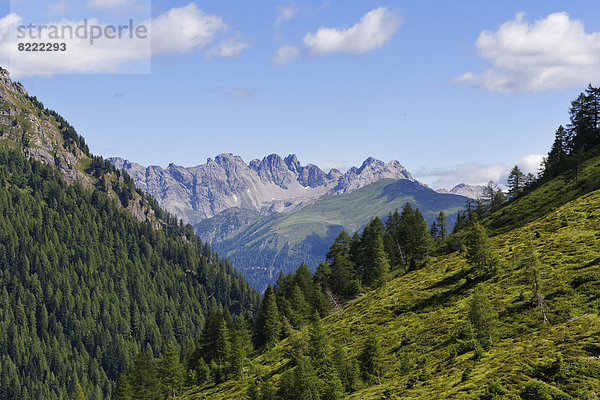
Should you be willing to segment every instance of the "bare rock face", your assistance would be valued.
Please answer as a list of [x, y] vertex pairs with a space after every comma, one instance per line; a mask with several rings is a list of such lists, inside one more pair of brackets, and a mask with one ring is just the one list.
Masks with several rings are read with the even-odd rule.
[[397, 161], [387, 163], [371, 158], [367, 159], [360, 168], [352, 168], [346, 173], [333, 169], [327, 173], [314, 164], [303, 166], [292, 153], [283, 159], [277, 154], [268, 155], [261, 160], [255, 159], [246, 164], [241, 157], [230, 154], [219, 154], [214, 160], [209, 158], [205, 164], [187, 168], [171, 164], [166, 169], [156, 166], [144, 167], [120, 158], [109, 159], [117, 168], [129, 172], [137, 186], [156, 198], [164, 208], [193, 225], [205, 219], [210, 218], [228, 209], [237, 208], [255, 211], [264, 214], [275, 212], [291, 212], [313, 202], [322, 195], [334, 195], [350, 192], [385, 178], [414, 180], [405, 168]]
[[79, 161], [87, 157], [78, 147], [65, 145], [65, 141], [53, 118], [41, 109], [40, 103], [30, 96], [22, 85], [18, 82], [13, 82], [8, 71], [0, 67], [0, 138], [10, 140], [18, 144], [26, 157], [33, 158], [43, 163], [56, 166], [69, 183], [78, 182], [87, 187], [91, 187], [89, 176], [73, 166], [78, 165]]
[[469, 198], [477, 200], [482, 199], [484, 196], [485, 186], [479, 185], [471, 185], [462, 183], [455, 186], [450, 190], [442, 189], [437, 190], [438, 193], [447, 194], [455, 194], [463, 196]]

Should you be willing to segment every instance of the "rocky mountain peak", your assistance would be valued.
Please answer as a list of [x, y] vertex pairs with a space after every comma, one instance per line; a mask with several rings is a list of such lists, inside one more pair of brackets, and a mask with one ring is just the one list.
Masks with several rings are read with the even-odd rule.
[[215, 158], [215, 162], [224, 168], [227, 168], [236, 165], [246, 165], [243, 160], [240, 156], [234, 155], [231, 153], [224, 153], [217, 155]]
[[472, 185], [461, 183], [454, 186], [451, 190], [441, 189], [437, 190], [438, 193], [455, 194], [477, 200], [484, 198], [485, 186], [479, 185]]
[[327, 174], [315, 164], [302, 165], [295, 154], [290, 154], [283, 159], [278, 154], [271, 154], [261, 159], [255, 159], [246, 164], [240, 157], [227, 152], [216, 156], [214, 160], [209, 158], [206, 164], [188, 168], [172, 165], [164, 169], [157, 167], [145, 168], [121, 159], [111, 159], [115, 166], [128, 171], [136, 183], [158, 199], [165, 208], [186, 221], [193, 224], [233, 207], [241, 208], [265, 213], [290, 211], [304, 206], [324, 195], [333, 195], [350, 192], [385, 178], [414, 180], [403, 166], [397, 161], [385, 163], [372, 157], [367, 158], [360, 168], [353, 167], [345, 173], [333, 168]]
[[386, 164], [379, 160], [372, 157], [368, 157], [363, 163], [359, 169], [358, 170], [359, 173], [363, 171], [365, 169], [371, 167], [371, 168], [376, 167], [382, 167]]
[[298, 173], [301, 168], [301, 165], [297, 158], [295, 154], [289, 154], [284, 160], [285, 164], [287, 165], [290, 170], [290, 171]]

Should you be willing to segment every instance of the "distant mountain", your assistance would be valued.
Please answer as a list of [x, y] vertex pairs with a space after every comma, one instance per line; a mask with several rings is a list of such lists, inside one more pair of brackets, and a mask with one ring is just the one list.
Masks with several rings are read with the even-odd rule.
[[323, 195], [334, 195], [348, 193], [385, 178], [415, 181], [406, 169], [397, 161], [387, 163], [371, 158], [364, 161], [360, 168], [352, 167], [346, 173], [333, 169], [327, 173], [314, 164], [301, 165], [296, 156], [292, 154], [283, 159], [274, 153], [260, 160], [256, 159], [246, 164], [241, 157], [230, 154], [219, 154], [214, 160], [209, 158], [206, 164], [188, 168], [170, 164], [166, 169], [156, 166], [144, 167], [120, 158], [109, 159], [115, 167], [128, 172], [137, 186], [158, 199], [162, 207], [193, 225], [231, 208], [252, 210], [264, 215], [273, 212], [292, 212], [310, 204]]
[[441, 189], [437, 190], [438, 193], [449, 194], [455, 194], [459, 195], [473, 199], [479, 199], [483, 198], [484, 194], [485, 186], [479, 185], [470, 185], [463, 183], [454, 186], [451, 190]]
[[254, 288], [261, 290], [278, 276], [279, 272], [295, 270], [303, 261], [313, 268], [321, 261], [334, 238], [343, 229], [352, 232], [362, 229], [372, 216], [377, 215], [383, 217], [409, 202], [420, 209], [428, 222], [432, 221], [440, 210], [445, 210], [451, 221], [457, 211], [464, 206], [465, 198], [455, 193], [441, 194], [414, 180], [409, 172], [397, 161], [386, 163], [371, 157], [365, 160], [360, 168], [354, 167], [343, 173], [334, 169], [326, 173], [314, 164], [301, 165], [294, 154], [283, 158], [274, 153], [260, 160], [253, 160], [246, 164], [241, 157], [230, 154], [221, 154], [202, 165], [187, 168], [170, 164], [166, 169], [156, 166], [144, 167], [119, 158], [109, 159], [116, 168], [127, 171], [137, 185], [157, 199], [164, 208], [193, 225], [195, 232], [224, 256], [230, 258]]
[[[323, 260], [327, 250], [339, 232], [343, 229], [351, 233], [362, 229], [374, 215], [383, 218], [396, 209], [401, 209], [407, 202], [420, 210], [429, 224], [442, 209], [447, 213], [451, 229], [457, 211], [463, 208], [466, 198], [458, 195], [438, 193], [414, 181], [408, 180], [384, 179], [349, 193], [333, 196], [325, 196], [311, 204], [293, 213], [273, 213], [252, 218], [239, 209], [232, 209], [196, 225], [196, 232], [202, 237], [214, 237], [213, 246], [219, 253], [231, 259], [253, 287], [260, 291], [276, 279], [280, 271], [286, 272], [294, 270], [303, 262], [313, 269]], [[246, 224], [236, 231], [230, 228], [240, 219], [246, 219]], [[219, 236], [226, 232], [230, 232], [225, 236]]]

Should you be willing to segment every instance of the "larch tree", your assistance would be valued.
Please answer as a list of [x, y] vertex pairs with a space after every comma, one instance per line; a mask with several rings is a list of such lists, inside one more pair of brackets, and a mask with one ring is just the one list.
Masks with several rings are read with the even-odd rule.
[[493, 274], [496, 272], [498, 265], [498, 261], [491, 241], [482, 225], [478, 221], [472, 228], [467, 238], [467, 252], [466, 257], [469, 264], [474, 267], [477, 273], [482, 274]]
[[447, 238], [448, 234], [448, 224], [446, 216], [443, 210], [441, 210], [436, 219], [437, 232], [437, 236], [441, 239]]
[[518, 196], [521, 192], [524, 186], [525, 182], [525, 176], [518, 166], [519, 165], [515, 165], [510, 172], [508, 176], [509, 196], [514, 197]]
[[476, 287], [470, 303], [468, 314], [468, 318], [474, 332], [474, 337], [484, 350], [488, 350], [492, 346], [495, 341], [499, 324], [498, 319], [498, 315], [491, 303], [485, 290], [482, 284], [476, 285]]
[[181, 363], [179, 357], [179, 353], [174, 343], [170, 342], [165, 353], [158, 363], [157, 369], [160, 381], [163, 388], [163, 392], [167, 397], [174, 398], [179, 394], [184, 384], [185, 370], [184, 366]]

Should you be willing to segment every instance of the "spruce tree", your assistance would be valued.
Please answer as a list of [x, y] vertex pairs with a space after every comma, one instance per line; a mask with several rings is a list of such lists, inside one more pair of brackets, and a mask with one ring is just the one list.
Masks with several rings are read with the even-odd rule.
[[322, 322], [318, 315], [313, 315], [313, 320], [309, 327], [308, 351], [308, 355], [311, 359], [317, 370], [321, 371], [331, 367], [330, 362], [330, 346], [329, 339], [323, 328]]
[[372, 274], [371, 276], [374, 284], [379, 285], [387, 282], [387, 277], [390, 270], [389, 261], [384, 249], [383, 240], [381, 236], [376, 238], [373, 250]]
[[384, 370], [384, 365], [381, 348], [380, 347], [379, 340], [372, 334], [370, 334], [364, 344], [363, 349], [358, 358], [360, 369], [364, 380], [368, 382], [373, 381], [378, 384], [381, 384], [382, 377]]
[[195, 384], [200, 385], [204, 383], [209, 380], [210, 374], [210, 369], [208, 365], [202, 357], [198, 361], [194, 371], [196, 381]]
[[331, 271], [330, 281], [328, 285], [337, 296], [343, 297], [347, 297], [347, 287], [349, 283], [355, 276], [355, 268], [350, 258], [350, 253], [351, 239], [345, 231], [341, 231], [327, 253], [326, 258], [329, 263]]
[[554, 177], [564, 170], [568, 155], [567, 131], [561, 124], [555, 132], [555, 139], [549, 153], [543, 162], [543, 177], [548, 178]]
[[134, 398], [133, 389], [130, 383], [129, 374], [123, 374], [120, 378], [115, 389], [112, 394], [112, 400], [133, 400]]
[[279, 339], [281, 330], [281, 320], [276, 301], [276, 296], [273, 288], [269, 285], [265, 291], [261, 304], [259, 313], [257, 317], [255, 332], [256, 343], [258, 348], [272, 348]]
[[432, 238], [437, 239], [438, 237], [438, 229], [436, 221], [433, 221], [431, 225], [430, 232], [430, 234]]
[[134, 360], [129, 379], [131, 386], [134, 400], [158, 400], [161, 396], [160, 384], [156, 368], [150, 352], [140, 352]]
[[422, 215], [418, 209], [414, 209], [407, 202], [399, 217], [399, 236], [397, 240], [402, 254], [405, 258], [407, 267], [415, 267], [425, 259], [429, 252], [432, 246], [432, 239], [427, 228], [427, 224]]
[[508, 176], [509, 195], [512, 199], [520, 194], [524, 186], [525, 176], [516, 164], [510, 172]]
[[73, 393], [72, 399], [75, 400], [86, 400], [86, 397], [84, 392], [79, 382], [77, 382]]

